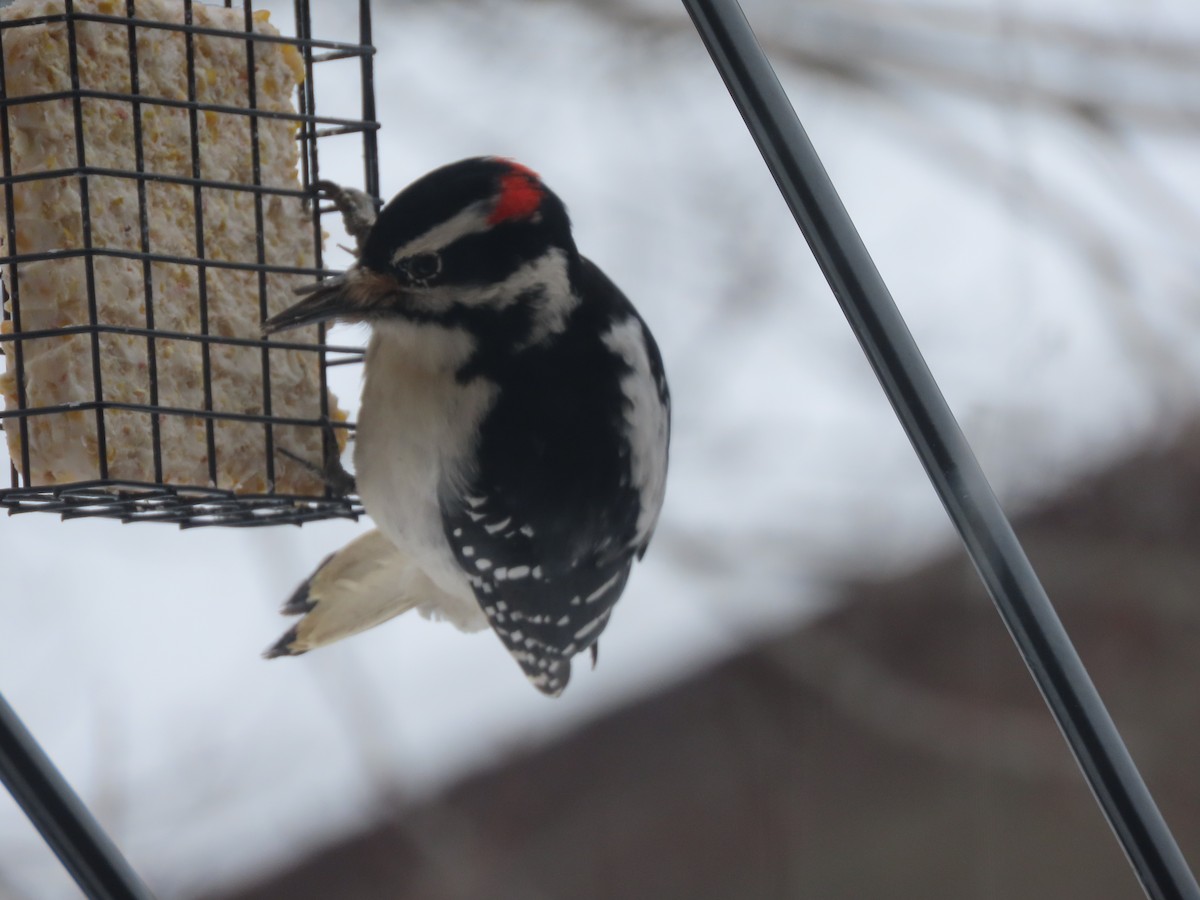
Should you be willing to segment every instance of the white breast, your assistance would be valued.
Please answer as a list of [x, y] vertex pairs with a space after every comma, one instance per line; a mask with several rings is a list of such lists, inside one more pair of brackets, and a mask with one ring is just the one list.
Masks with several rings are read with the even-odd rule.
[[472, 340], [465, 332], [409, 323], [376, 325], [366, 354], [365, 379], [354, 452], [357, 487], [367, 512], [387, 538], [412, 555], [436, 585], [463, 604], [463, 609], [422, 608], [423, 614], [457, 620], [483, 616], [443, 534], [439, 504], [439, 486], [461, 482], [472, 459], [479, 422], [494, 400], [495, 385], [480, 378], [460, 385], [454, 374], [472, 350]]

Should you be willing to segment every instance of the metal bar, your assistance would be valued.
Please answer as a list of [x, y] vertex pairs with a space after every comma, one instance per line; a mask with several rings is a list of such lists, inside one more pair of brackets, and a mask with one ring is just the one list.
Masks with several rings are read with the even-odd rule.
[[[311, 125], [339, 126], [327, 130], [333, 133], [351, 133], [358, 130], [375, 131], [379, 130], [379, 123], [335, 117], [318, 117], [283, 111], [261, 110], [252, 110], [242, 107], [163, 97], [140, 96], [129, 92], [82, 88], [9, 97], [0, 95], [0, 108], [6, 108], [66, 99], [71, 101], [75, 98], [137, 102], [172, 109], [184, 109], [216, 112], [225, 115], [275, 119]], [[58, 174], [49, 170], [39, 170], [36, 174], [39, 178]], [[124, 170], [113, 170], [115, 174], [135, 177], [135, 173]], [[166, 180], [161, 176], [154, 175], [153, 180]], [[72, 167], [69, 172], [77, 172], [77, 167]], [[286, 188], [275, 192], [286, 192]]]
[[[243, 39], [249, 34], [251, 39], [259, 43], [271, 43], [331, 50], [350, 56], [374, 53], [376, 48], [344, 42], [308, 39], [280, 34], [273, 35], [264, 33], [197, 25], [190, 21], [180, 23], [156, 19], [132, 18], [122, 15], [69, 11], [69, 12], [0, 21], [0, 31], [15, 28], [67, 22], [94, 22], [122, 26], [130, 24], [140, 27], [202, 36]], [[1, 7], [12, 0], [0, 0]], [[230, 2], [225, 2], [226, 8], [230, 8]]]
[[[303, 147], [303, 184], [310, 189], [319, 179], [319, 129], [307, 129], [296, 135]], [[311, 51], [304, 53], [305, 78], [302, 90], [298, 91], [301, 112], [311, 116], [316, 114], [316, 95], [313, 74], [314, 62]], [[309, 205], [313, 234], [314, 266], [324, 268], [324, 243], [321, 222], [322, 209], [318, 197], [313, 197]], [[319, 414], [324, 421], [330, 418], [330, 395], [328, 384], [329, 363], [325, 354], [320, 354], [319, 359]], [[296, 31], [299, 37], [311, 38], [311, 14], [308, 0], [295, 0]], [[332, 471], [335, 463], [333, 458], [338, 446], [336, 441], [322, 440], [322, 466], [324, 471]], [[328, 323], [319, 323], [317, 335], [317, 343], [325, 343], [328, 331]], [[332, 487], [327, 482], [325, 490], [326, 497], [333, 497]]]
[[152, 895], [45, 754], [8, 703], [0, 695], [0, 779], [50, 846], [86, 896], [95, 900], [152, 900]]
[[[146, 343], [150, 406], [158, 406], [158, 346], [152, 334], [155, 328], [154, 305], [154, 281], [152, 264], [144, 259], [142, 263], [143, 289], [145, 300], [145, 325], [148, 332]], [[140, 178], [135, 182], [138, 201], [139, 248], [142, 253], [149, 254], [151, 246], [151, 236], [146, 179]], [[131, 103], [131, 116], [136, 173], [145, 175], [145, 157], [143, 137], [142, 102], [136, 100]], [[140, 97], [140, 69], [138, 51], [138, 32], [132, 21], [127, 27], [127, 41], [129, 61], [130, 93]], [[149, 420], [151, 427], [152, 460], [156, 482], [161, 483], [163, 479], [161, 416], [151, 413]], [[126, 0], [126, 11], [131, 20], [135, 16], [135, 0]]]
[[[198, 101], [195, 58], [196, 54], [194, 32], [188, 31], [185, 36], [185, 60], [187, 84], [188, 117], [192, 175], [194, 182], [192, 201], [195, 249], [197, 257], [203, 260], [206, 255], [205, 246], [204, 209], [198, 111], [195, 105]], [[208, 292], [207, 262], [201, 262], [196, 269], [200, 335], [210, 335]], [[210, 345], [206, 342], [201, 344], [201, 380], [205, 411], [213, 410], [212, 373], [212, 355]], [[204, 423], [207, 466], [210, 484], [218, 484], [214, 420], [205, 416]], [[194, 10], [192, 0], [183, 0], [185, 25], [191, 28], [194, 23]], [[254, 69], [250, 68], [248, 82], [254, 83]]]
[[[273, 349], [292, 350], [311, 352], [348, 354], [352, 357], [351, 362], [361, 362], [365, 351], [361, 347], [281, 341], [267, 338], [242, 338], [228, 337], [212, 334], [205, 335], [161, 329], [132, 326], [99, 324], [95, 326], [87, 325], [74, 325], [48, 329], [28, 330], [21, 333], [0, 334], [0, 347], [10, 342], [18, 345], [25, 341], [79, 334], [99, 333], [151, 337], [197, 343], [206, 343], [226, 346], [263, 347], [268, 346]], [[20, 409], [10, 411], [16, 414]]]
[[[0, 322], [10, 323], [13, 333], [21, 333], [22, 327], [20, 278], [22, 268], [11, 260], [6, 267], [8, 278], [0, 293], [0, 301], [7, 299], [7, 303], [0, 302]], [[30, 445], [27, 421], [18, 420], [18, 435], [20, 444], [19, 459], [9, 458], [10, 484], [15, 489], [22, 479], [18, 472], [18, 462], [26, 484], [30, 484]], [[24, 361], [24, 348], [19, 342], [13, 349], [12, 364], [6, 364], [6, 369], [15, 380], [18, 409], [28, 406], [27, 383]], [[13, 173], [10, 113], [6, 107], [0, 110], [0, 174], [9, 179]], [[7, 180], [3, 186], [5, 211], [4, 234], [6, 248], [16, 250], [15, 190]], [[6, 96], [8, 91], [4, 46], [4, 33], [0, 30], [0, 96]], [[0, 8], [5, 4], [5, 0], [0, 0]]]
[[795, 217], [944, 506], [1145, 891], [1150, 898], [1200, 898], [1200, 890], [1009, 523], [736, 0], [682, 0]]
[[[320, 428], [347, 428], [349, 423], [337, 422], [326, 419], [278, 416], [267, 413], [242, 413], [218, 411], [206, 408], [202, 409], [117, 401], [80, 401], [46, 407], [34, 407], [27, 410], [0, 410], [0, 420], [11, 417], [49, 415], [67, 412], [98, 412], [118, 410], [156, 415], [200, 418], [209, 421], [232, 421], [272, 426], [290, 426]], [[100, 480], [110, 480], [105, 476]]]
[[[72, 100], [76, 165], [80, 167], [86, 166], [86, 146], [82, 99], [78, 95], [80, 88], [79, 60], [76, 21], [74, 17], [74, 0], [64, 0], [70, 85], [74, 95]], [[83, 253], [88, 319], [90, 326], [96, 326], [99, 320], [99, 299], [96, 294], [95, 273], [95, 259], [90, 252], [93, 246], [89, 178], [80, 175], [78, 182], [81, 218], [81, 249]], [[97, 405], [95, 414], [98, 476], [103, 480], [109, 476], [106, 425], [102, 408]], [[98, 405], [104, 400], [101, 358], [102, 348], [98, 333], [91, 333], [90, 340], [93, 397]]]
[[[265, 345], [260, 351], [260, 362], [263, 414], [270, 419], [273, 408], [271, 358], [269, 348]], [[248, 120], [251, 155], [252, 184], [262, 185], [261, 153], [258, 116], [252, 114]], [[257, 193], [253, 195], [254, 204], [256, 261], [261, 266], [266, 264], [263, 196]], [[269, 423], [263, 427], [263, 447], [267, 486], [274, 491], [276, 477], [274, 428]], [[257, 274], [257, 290], [261, 323], [270, 317], [266, 274], [260, 269]], [[247, 109], [258, 111], [257, 80], [254, 76], [247, 78]], [[246, 68], [247, 73], [256, 73], [256, 45], [252, 39], [245, 40]], [[248, 36], [254, 32], [253, 10], [251, 0], [243, 0], [244, 24]], [[319, 339], [325, 339], [322, 331]]]
[[[359, 0], [360, 46], [372, 48], [369, 52], [362, 54], [361, 61], [362, 119], [364, 123], [376, 123], [374, 56], [370, 0]], [[379, 199], [380, 183], [378, 168], [378, 136], [375, 129], [365, 129], [363, 133], [364, 157], [364, 189], [372, 198]]]
[[[51, 250], [2, 256], [5, 264], [16, 264], [46, 260], [59, 260], [75, 258], [110, 257], [226, 269], [226, 270], [294, 274], [316, 277], [339, 273], [298, 266], [273, 265], [212, 259], [199, 256], [192, 257], [157, 253], [144, 254], [138, 251], [126, 250], [104, 247], [94, 247], [89, 249], [77, 248]], [[209, 186], [196, 183], [196, 189]]]

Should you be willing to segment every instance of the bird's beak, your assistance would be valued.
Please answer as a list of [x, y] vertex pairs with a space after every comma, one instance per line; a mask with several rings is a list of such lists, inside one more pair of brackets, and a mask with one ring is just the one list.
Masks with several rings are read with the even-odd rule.
[[346, 306], [343, 296], [347, 286], [348, 274], [344, 273], [322, 281], [297, 287], [294, 292], [305, 297], [299, 302], [269, 318], [262, 324], [262, 330], [265, 335], [334, 319], [345, 314]]
[[261, 327], [265, 335], [336, 319], [347, 321], [362, 321], [393, 299], [395, 284], [376, 274], [354, 265], [348, 272], [321, 281], [296, 288], [295, 293], [304, 297], [299, 302], [266, 320]]

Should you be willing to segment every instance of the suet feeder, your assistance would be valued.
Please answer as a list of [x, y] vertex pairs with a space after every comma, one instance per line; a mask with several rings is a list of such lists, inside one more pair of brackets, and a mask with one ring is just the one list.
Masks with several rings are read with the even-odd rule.
[[[364, 189], [378, 196], [369, 4], [358, 3], [359, 42], [328, 41], [312, 35], [309, 0], [295, 0], [295, 36], [284, 35], [248, 2], [215, 6], [183, 0], [18, 0], [0, 9], [0, 266], [3, 272], [0, 393], [10, 472], [0, 503], [11, 512], [42, 511], [194, 526], [293, 523], [360, 514], [358, 499], [334, 495], [319, 474], [344, 446], [353, 426], [327, 387], [328, 367], [360, 360], [359, 349], [327, 345], [323, 329], [312, 328], [266, 342], [259, 333], [262, 320], [293, 302], [293, 288], [324, 276], [322, 210], [311, 188], [320, 176], [320, 151], [330, 139], [361, 142]], [[338, 88], [336, 116], [317, 111], [318, 86], [327, 76]], [[360, 118], [345, 117], [360, 102]]]

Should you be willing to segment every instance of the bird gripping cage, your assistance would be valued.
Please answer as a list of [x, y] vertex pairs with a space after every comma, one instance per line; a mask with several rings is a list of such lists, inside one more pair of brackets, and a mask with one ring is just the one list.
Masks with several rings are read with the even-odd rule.
[[[10, 488], [0, 488], [0, 505], [11, 510], [196, 524], [254, 525], [358, 515], [357, 499], [333, 495], [319, 474], [340, 451], [352, 426], [327, 387], [328, 366], [360, 359], [359, 350], [326, 345], [322, 328], [305, 329], [286, 341], [263, 341], [260, 322], [293, 302], [293, 289], [324, 274], [322, 214], [310, 187], [319, 179], [319, 150], [329, 138], [361, 141], [364, 189], [378, 196], [369, 2], [360, 0], [357, 44], [314, 38], [308, 0], [294, 0], [296, 36], [284, 36], [249, 2], [212, 6], [185, 0], [18, 0], [0, 8], [0, 262], [3, 267], [1, 421], [10, 458]], [[342, 89], [360, 91], [361, 119], [318, 115], [316, 81], [328, 74]], [[335, 59], [359, 63], [351, 82]]]

